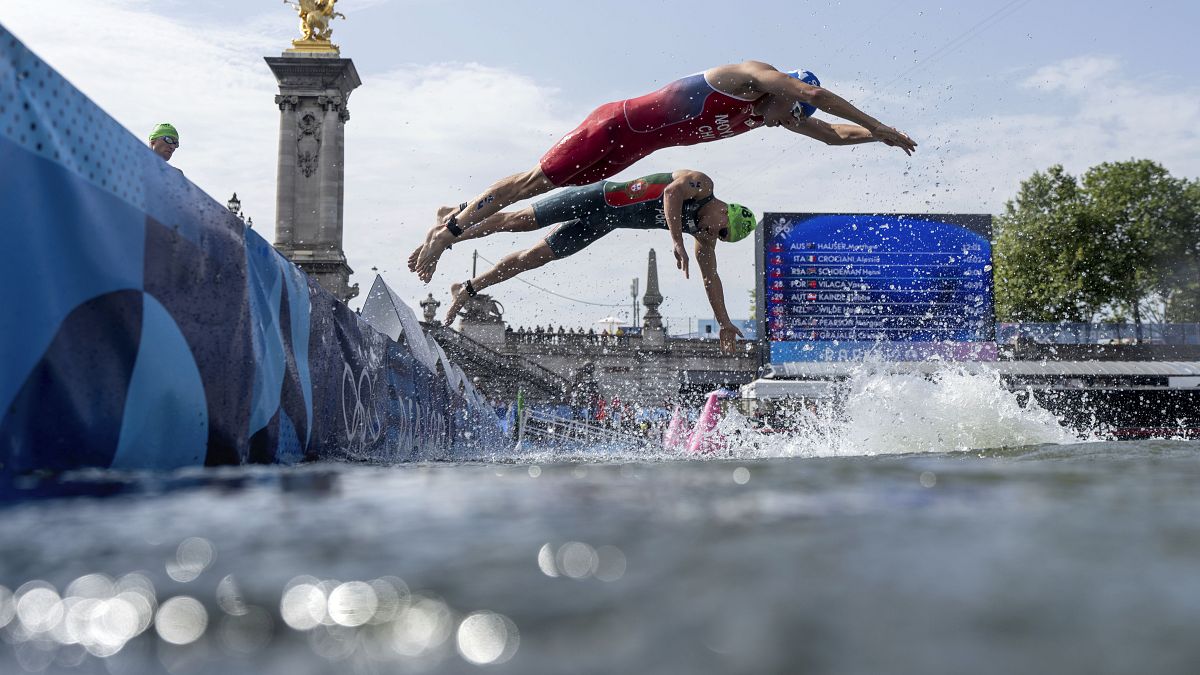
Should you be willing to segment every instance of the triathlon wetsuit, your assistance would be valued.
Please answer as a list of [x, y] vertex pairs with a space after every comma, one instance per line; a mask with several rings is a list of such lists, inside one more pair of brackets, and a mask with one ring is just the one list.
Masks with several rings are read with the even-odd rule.
[[565, 136], [542, 157], [539, 164], [547, 178], [557, 186], [589, 184], [612, 176], [654, 151], [667, 147], [689, 145], [735, 136], [762, 125], [763, 118], [753, 113], [754, 100], [741, 99], [715, 90], [707, 81], [702, 72], [673, 82], [648, 95], [602, 105], [590, 114], [580, 126]]
[[[557, 228], [544, 239], [558, 258], [570, 256], [617, 228], [654, 229], [667, 229], [662, 198], [665, 188], [674, 180], [671, 173], [659, 173], [625, 182], [600, 181], [590, 185], [563, 189], [554, 195], [536, 202], [533, 206], [535, 218], [540, 226], [558, 224]], [[694, 235], [698, 232], [697, 212], [714, 197], [710, 195], [702, 198], [685, 200], [682, 209], [683, 232]]]

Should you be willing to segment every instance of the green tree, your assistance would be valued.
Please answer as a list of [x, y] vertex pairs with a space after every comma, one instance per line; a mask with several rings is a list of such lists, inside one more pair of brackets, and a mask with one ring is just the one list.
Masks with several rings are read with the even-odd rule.
[[1092, 313], [1096, 292], [1093, 281], [1098, 280], [1086, 264], [1087, 254], [1079, 245], [1081, 234], [1089, 229], [1077, 180], [1057, 164], [1045, 172], [1037, 172], [1021, 184], [1017, 197], [1006, 204], [1005, 211], [997, 220], [994, 253], [995, 298], [998, 318], [1005, 321], [1039, 321], [1082, 320]]
[[1186, 216], [1191, 221], [1182, 228], [1182, 240], [1179, 245], [1178, 255], [1165, 266], [1166, 277], [1169, 281], [1172, 292], [1166, 296], [1166, 319], [1172, 322], [1200, 322], [1200, 180], [1188, 182], [1183, 190], [1187, 206]]
[[1106, 246], [1113, 250], [1096, 252], [1096, 262], [1104, 267], [1112, 282], [1108, 297], [1112, 313], [1129, 315], [1139, 325], [1147, 308], [1155, 308], [1156, 318], [1164, 319], [1173, 300], [1183, 292], [1187, 275], [1179, 273], [1191, 268], [1194, 272], [1196, 239], [1192, 227], [1194, 220], [1188, 200], [1188, 181], [1173, 178], [1161, 165], [1148, 160], [1132, 160], [1127, 162], [1105, 163], [1092, 168], [1083, 176], [1082, 183], [1088, 209]]
[[994, 250], [997, 314], [1001, 320], [1034, 321], [1073, 321], [1132, 318], [1139, 325], [1147, 313], [1159, 320], [1195, 321], [1200, 279], [1200, 186], [1172, 177], [1161, 165], [1145, 159], [1124, 162], [1105, 163], [1089, 169], [1079, 181], [1058, 165], [1024, 180], [1015, 199], [1006, 203], [1005, 212], [998, 218]]

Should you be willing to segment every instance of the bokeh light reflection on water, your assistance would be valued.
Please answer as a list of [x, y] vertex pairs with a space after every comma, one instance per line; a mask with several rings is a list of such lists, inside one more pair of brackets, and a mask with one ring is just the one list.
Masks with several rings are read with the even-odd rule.
[[492, 612], [483, 611], [470, 614], [462, 620], [456, 633], [457, 649], [464, 659], [478, 665], [498, 664], [508, 661], [515, 653], [519, 644], [519, 634], [515, 624], [508, 617]]
[[551, 543], [545, 543], [540, 547], [537, 557], [537, 563], [540, 570], [546, 577], [557, 578], [559, 575], [558, 569], [555, 563], [555, 550]]
[[[590, 462], [585, 478], [574, 477], [571, 463], [540, 459], [536, 481], [518, 464], [497, 478], [494, 465], [455, 464], [387, 467], [344, 465], [215, 471], [214, 483], [157, 493], [146, 487], [130, 496], [54, 499], [8, 506], [0, 523], [0, 582], [22, 593], [0, 591], [0, 673], [75, 675], [169, 672], [173, 675], [320, 673], [474, 672], [476, 668], [527, 675], [573, 672], [1014, 672], [1185, 672], [1200, 654], [1185, 635], [1200, 619], [1200, 495], [1200, 445], [1192, 441], [1049, 445], [974, 452], [807, 460], [735, 458], [689, 462]], [[191, 596], [207, 611], [207, 625], [194, 641], [180, 646], [162, 640], [151, 622], [161, 600]], [[192, 535], [212, 541], [215, 558], [197, 579], [181, 583], [166, 576], [163, 566]], [[1096, 637], [1114, 648], [1103, 654], [1060, 650]], [[60, 595], [62, 618], [46, 629], [54, 598], [38, 588]], [[292, 477], [317, 473], [325, 477], [309, 492], [295, 487], [316, 482]], [[16, 614], [21, 599], [26, 614], [37, 633]], [[229, 476], [242, 480], [241, 493], [227, 487]], [[29, 536], [38, 526], [55, 536]], [[737, 485], [738, 467], [751, 479]]]
[[155, 628], [160, 638], [169, 643], [179, 645], [185, 645], [197, 641], [204, 633], [208, 624], [208, 614], [203, 605], [196, 599], [189, 596], [178, 596], [169, 599], [162, 604], [155, 619]]
[[318, 580], [312, 579], [314, 584], [303, 578], [297, 578], [290, 582], [281, 599], [280, 608], [281, 617], [286, 624], [294, 630], [303, 631], [310, 630], [321, 624], [326, 612], [326, 599], [321, 589], [317, 586]]
[[543, 544], [539, 549], [537, 556], [537, 564], [540, 571], [547, 577], [556, 578], [563, 576], [576, 580], [593, 578], [606, 582], [618, 581], [625, 574], [627, 563], [624, 553], [617, 546], [607, 545], [595, 547], [582, 542], [572, 541], [556, 548], [550, 543]]
[[594, 548], [584, 542], [568, 542], [559, 548], [555, 558], [556, 568], [571, 579], [581, 579], [591, 576], [597, 567], [598, 559]]
[[407, 584], [396, 576], [385, 576], [368, 582], [375, 593], [377, 600], [377, 604], [374, 614], [369, 618], [367, 623], [373, 625], [379, 625], [392, 622], [408, 604], [410, 600], [410, 592]]
[[488, 610], [474, 610], [460, 622], [460, 614], [438, 597], [413, 594], [402, 578], [385, 576], [367, 581], [338, 581], [303, 575], [288, 581], [281, 594], [278, 615], [247, 601], [233, 575], [226, 575], [216, 584], [214, 615], [201, 599], [188, 595], [173, 596], [159, 604], [150, 580], [138, 572], [114, 580], [102, 574], [85, 574], [69, 584], [64, 596], [45, 580], [34, 580], [21, 585], [15, 593], [0, 585], [0, 637], [11, 645], [14, 661], [28, 672], [43, 672], [52, 665], [67, 669], [80, 666], [90, 657], [114, 659], [153, 624], [158, 649], [148, 649], [153, 643], [140, 643], [135, 655], [118, 662], [109, 660], [109, 673], [141, 672], [153, 652], [168, 672], [184, 672], [215, 656], [214, 645], [227, 655], [244, 658], [260, 653], [279, 640], [288, 640], [275, 629], [281, 623], [299, 634], [312, 653], [335, 664], [354, 658], [375, 662], [406, 662], [417, 671], [441, 662], [457, 648], [462, 659], [480, 666], [508, 661], [517, 650], [519, 631], [512, 619]]
[[53, 586], [43, 581], [35, 580], [22, 585], [16, 592], [16, 614], [21, 626], [32, 635], [50, 631], [62, 618], [65, 612], [63, 601]]
[[217, 603], [225, 613], [232, 616], [241, 616], [247, 613], [248, 609], [236, 580], [233, 575], [226, 575], [219, 583], [217, 589]]
[[443, 645], [449, 636], [452, 628], [453, 616], [448, 606], [439, 599], [414, 596], [411, 603], [404, 609], [393, 624], [392, 647], [398, 654], [405, 656], [418, 657]]
[[12, 593], [7, 587], [0, 585], [0, 629], [4, 628], [11, 622], [15, 615], [15, 604]]
[[366, 624], [374, 614], [378, 606], [378, 597], [371, 585], [364, 582], [353, 581], [338, 585], [330, 594], [328, 600], [328, 612], [332, 620], [339, 625], [347, 627], [356, 627]]
[[193, 581], [199, 577], [201, 573], [211, 565], [215, 559], [216, 551], [212, 543], [206, 539], [198, 537], [191, 537], [181, 542], [177, 549], [175, 559], [167, 562], [166, 567], [167, 574], [175, 581], [183, 583]]

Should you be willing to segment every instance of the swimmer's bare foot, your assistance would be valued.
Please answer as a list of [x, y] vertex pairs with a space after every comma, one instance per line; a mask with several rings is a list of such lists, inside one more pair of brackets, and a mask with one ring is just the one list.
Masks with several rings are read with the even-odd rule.
[[445, 322], [445, 326], [451, 326], [456, 318], [458, 313], [468, 298], [472, 295], [463, 283], [456, 283], [451, 285], [450, 289], [452, 297], [451, 303], [446, 315]]
[[422, 244], [418, 246], [408, 258], [408, 267], [411, 271], [415, 271], [417, 261], [421, 252], [424, 248], [425, 245], [423, 241]]
[[429, 283], [436, 269], [437, 263], [444, 251], [449, 248], [455, 238], [444, 226], [434, 236], [423, 248], [416, 265], [416, 273], [423, 282]]
[[425, 241], [409, 258], [409, 269], [417, 273], [418, 277], [425, 283], [429, 283], [434, 273], [439, 257], [453, 243], [454, 237], [445, 226], [446, 219], [458, 210], [452, 207], [443, 207], [438, 210], [437, 223], [427, 234]]

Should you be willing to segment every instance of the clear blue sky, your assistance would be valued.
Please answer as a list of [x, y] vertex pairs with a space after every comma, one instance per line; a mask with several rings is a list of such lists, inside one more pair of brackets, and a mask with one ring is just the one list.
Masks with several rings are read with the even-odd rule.
[[[722, 3], [714, 1], [613, 3], [519, 0], [340, 0], [334, 38], [361, 73], [364, 85], [351, 96], [347, 143], [347, 254], [364, 288], [375, 266], [401, 295], [415, 302], [430, 291], [445, 300], [447, 286], [468, 274], [473, 248], [492, 261], [536, 236], [498, 238], [450, 251], [429, 288], [414, 280], [402, 264], [441, 204], [457, 203], [504, 175], [531, 167], [545, 149], [599, 103], [647, 92], [667, 81], [714, 65], [751, 58], [816, 71], [826, 86], [923, 143], [914, 158], [879, 146], [829, 148], [770, 129], [731, 140], [659, 153], [633, 167], [622, 178], [688, 166], [713, 174], [719, 195], [764, 210], [997, 212], [1030, 172], [1060, 162], [1076, 173], [1100, 161], [1145, 157], [1161, 161], [1176, 175], [1200, 176], [1200, 88], [1195, 75], [1200, 4], [1009, 0], [946, 2], [855, 1]], [[270, 239], [278, 112], [271, 101], [275, 85], [260, 57], [281, 51], [297, 30], [294, 12], [277, 0], [43, 0], [2, 5], [0, 21], [139, 136], [160, 120], [176, 121], [184, 140], [174, 163], [222, 202], [234, 189]], [[655, 246], [664, 265], [670, 253], [665, 234], [618, 232], [568, 262], [530, 274], [529, 280], [575, 297], [623, 304], [632, 276], [644, 276], [646, 250]], [[582, 325], [619, 310], [560, 302], [514, 280], [494, 288], [514, 323]], [[752, 280], [752, 244], [720, 249], [720, 268], [732, 317], [745, 317]], [[677, 321], [712, 315], [699, 283], [660, 265], [666, 313]]]

